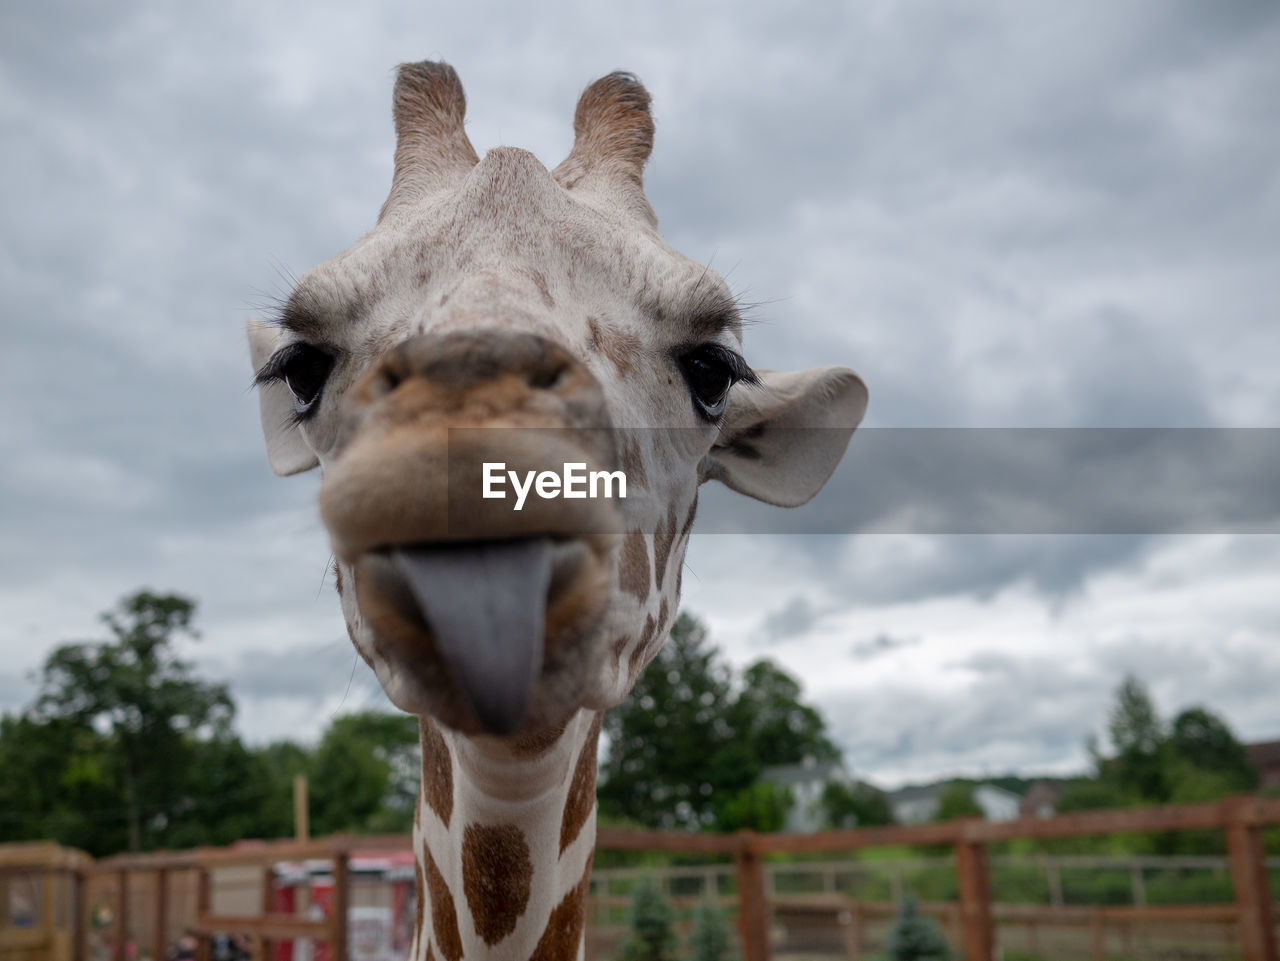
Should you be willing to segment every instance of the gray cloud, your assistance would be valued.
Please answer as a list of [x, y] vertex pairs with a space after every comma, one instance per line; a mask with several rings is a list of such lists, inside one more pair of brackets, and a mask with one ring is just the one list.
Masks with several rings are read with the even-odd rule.
[[7, 713], [15, 713], [29, 706], [31, 700], [32, 686], [26, 678], [16, 674], [4, 672], [0, 674], [0, 712]]
[[[801, 510], [779, 511], [741, 497], [715, 496], [714, 490], [700, 511], [700, 529], [709, 532], [783, 533], [1108, 534], [1214, 533], [1219, 532], [1280, 533], [1280, 495], [1273, 480], [1280, 469], [1280, 429], [883, 429], [869, 428], [856, 431], [844, 460], [820, 497]], [[823, 432], [813, 431], [813, 443], [818, 443]]]
[[950, 693], [928, 693], [903, 681], [848, 697], [828, 698], [823, 705], [837, 721], [835, 732], [857, 770], [896, 779], [924, 776], [925, 772], [1001, 773], [1022, 768], [1058, 769], [1083, 763], [1083, 740], [1104, 712], [1110, 692], [1104, 679], [1066, 666], [1051, 657], [1032, 655], [1021, 660], [1001, 655], [985, 655], [953, 669], [972, 675], [971, 682]]
[[801, 595], [794, 595], [784, 606], [765, 615], [761, 625], [766, 644], [777, 644], [806, 633], [816, 624], [819, 616], [807, 598]]
[[885, 633], [880, 633], [869, 639], [856, 642], [851, 647], [849, 652], [851, 657], [856, 660], [870, 660], [894, 650], [917, 645], [921, 643], [921, 637], [900, 637]]
[[223, 676], [241, 696], [257, 699], [290, 698], [318, 704], [343, 690], [358, 673], [362, 694], [372, 676], [349, 642], [344, 638], [327, 644], [294, 646], [281, 650], [262, 650], [242, 653], [233, 665], [222, 669]]
[[[300, 12], [238, 6], [173, 11], [157, 3], [107, 10], [62, 1], [14, 8], [0, 33], [0, 132], [8, 175], [0, 184], [0, 282], [5, 292], [0, 551], [0, 645], [11, 673], [0, 677], [0, 708], [26, 701], [24, 674], [59, 639], [94, 635], [94, 614], [143, 583], [201, 598], [201, 664], [230, 676], [257, 733], [280, 701], [307, 702], [288, 718], [314, 716], [308, 691], [341, 696], [351, 667], [331, 591], [323, 585], [327, 545], [314, 513], [314, 478], [277, 481], [266, 472], [241, 327], [250, 307], [285, 291], [287, 277], [340, 250], [370, 226], [390, 180], [390, 67], [401, 60], [440, 55], [458, 65], [471, 101], [470, 131], [479, 148], [517, 142], [554, 164], [569, 147], [573, 98], [588, 79], [619, 67], [638, 71], [654, 92], [659, 135], [647, 182], [667, 239], [696, 258], [714, 261], [759, 307], [747, 336], [748, 357], [762, 367], [852, 363], [872, 387], [871, 426], [1269, 426], [1277, 408], [1274, 264], [1280, 218], [1271, 184], [1280, 135], [1271, 119], [1280, 13], [1264, 2], [1085, 4], [1049, 11], [1006, 0], [975, 9], [737, 6], [731, 18], [661, 3], [587, 19], [565, 5], [405, 9], [320, 3]], [[1003, 586], [1027, 581], [1055, 604], [1104, 574], [1143, 564], [1167, 543], [1146, 533], [1090, 537], [994, 536], [982, 502], [948, 494], [937, 475], [886, 456], [866, 471], [860, 438], [827, 492], [786, 529], [824, 532], [852, 506], [872, 517], [924, 503], [946, 531], [977, 520], [983, 535], [918, 538], [904, 551], [875, 536], [757, 536], [755, 551], [805, 574], [804, 592], [756, 622], [767, 637], [799, 644], [821, 616], [852, 604], [903, 603], [959, 593], [994, 598]], [[943, 767], [954, 757], [930, 745], [954, 726], [1012, 759], [1067, 757], [1078, 739], [1052, 733], [1067, 709], [1036, 707], [1027, 729], [959, 702], [934, 703], [906, 686], [893, 698], [838, 705], [840, 730], [860, 730], [907, 704], [919, 715], [892, 735]], [[1069, 509], [1097, 516], [1111, 505], [1115, 486], [1055, 469], [1069, 449], [1038, 464]], [[1211, 691], [1261, 723], [1267, 698], [1250, 675], [1226, 670]], [[977, 452], [949, 464], [953, 480], [970, 495], [982, 488]], [[1153, 634], [1130, 653], [1155, 670], [1161, 638]], [[1155, 517], [1177, 506], [1162, 489], [1144, 493]], [[1087, 677], [1061, 696], [1083, 710]], [[773, 571], [736, 587], [751, 598]], [[1206, 652], [1202, 672], [1232, 657]], [[868, 757], [897, 757], [876, 739]]]

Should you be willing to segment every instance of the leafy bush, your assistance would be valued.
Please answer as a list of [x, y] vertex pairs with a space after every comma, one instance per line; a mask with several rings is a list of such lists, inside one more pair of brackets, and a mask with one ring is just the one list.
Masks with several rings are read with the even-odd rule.
[[673, 914], [672, 909], [655, 880], [648, 876], [636, 888], [633, 894], [630, 916], [631, 935], [622, 948], [621, 961], [676, 961], [676, 938], [672, 928]]
[[725, 914], [715, 902], [705, 898], [694, 913], [689, 945], [690, 961], [723, 961], [727, 958], [730, 947], [730, 933]]
[[885, 943], [884, 961], [950, 961], [951, 952], [941, 932], [935, 922], [918, 914], [915, 899], [909, 898], [903, 902]]

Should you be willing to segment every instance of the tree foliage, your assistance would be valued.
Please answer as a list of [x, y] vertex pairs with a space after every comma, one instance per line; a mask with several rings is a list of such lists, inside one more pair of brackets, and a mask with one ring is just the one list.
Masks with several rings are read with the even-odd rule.
[[1133, 797], [1165, 801], [1169, 793], [1164, 760], [1165, 728], [1145, 687], [1136, 677], [1127, 675], [1117, 692], [1115, 704], [1109, 713], [1107, 730], [1116, 753], [1116, 763], [1113, 769], [1121, 789]]
[[975, 800], [973, 785], [967, 781], [955, 780], [950, 783], [939, 797], [938, 808], [933, 819], [937, 821], [946, 821], [969, 817], [983, 817], [984, 812]]
[[731, 831], [747, 829], [762, 832], [773, 832], [782, 830], [788, 813], [794, 802], [791, 791], [786, 787], [765, 781], [756, 781], [726, 798], [715, 806], [715, 824], [721, 831]]
[[1109, 758], [1094, 750], [1097, 767], [1096, 784], [1075, 789], [1073, 803], [1078, 810], [1082, 803], [1097, 807], [1144, 803], [1186, 803], [1215, 800], [1227, 794], [1256, 789], [1259, 774], [1249, 762], [1242, 744], [1220, 716], [1201, 706], [1187, 707], [1168, 724], [1161, 719], [1147, 690], [1137, 678], [1128, 675], [1117, 690], [1115, 702], [1108, 716], [1108, 732], [1116, 753]]
[[705, 897], [694, 911], [689, 942], [689, 961], [725, 961], [729, 954], [731, 943], [729, 926], [725, 913], [717, 903], [709, 897]]
[[193, 742], [198, 736], [227, 735], [234, 710], [225, 686], [201, 681], [193, 675], [191, 664], [176, 655], [176, 635], [197, 636], [192, 625], [196, 602], [179, 595], [141, 591], [123, 599], [117, 608], [101, 616], [114, 638], [110, 641], [69, 644], [57, 648], [44, 663], [35, 711], [38, 718], [55, 720], [100, 732], [108, 738], [127, 813], [128, 849], [141, 850], [144, 830], [165, 826], [167, 813], [187, 800], [183, 790], [192, 788], [173, 773], [191, 768]]
[[705, 626], [685, 612], [677, 617], [669, 638], [622, 704], [604, 716], [608, 747], [598, 792], [602, 815], [651, 826], [732, 829], [736, 827], [782, 824], [777, 809], [785, 796], [753, 787], [766, 766], [801, 762], [807, 755], [821, 760], [836, 760], [840, 754], [827, 735], [821, 714], [800, 700], [802, 692], [797, 681], [770, 660], [757, 661], [737, 680], [709, 641]]
[[[1115, 753], [1108, 756], [1091, 737], [1088, 746], [1095, 763], [1095, 776], [1072, 781], [1056, 807], [1063, 812], [1150, 804], [1212, 802], [1229, 794], [1257, 789], [1258, 773], [1248, 760], [1243, 746], [1222, 718], [1201, 705], [1185, 708], [1168, 724], [1161, 718], [1145, 686], [1135, 677], [1127, 676], [1117, 690], [1107, 718], [1107, 731]], [[1223, 851], [1222, 832], [1169, 832], [1138, 837], [1127, 844], [1134, 853], [1179, 854], [1211, 854]]]
[[335, 718], [321, 739], [311, 763], [314, 831], [319, 834], [358, 830], [380, 833], [404, 832], [411, 829], [420, 767], [418, 720], [411, 715], [365, 712]]
[[640, 881], [633, 894], [629, 917], [630, 935], [623, 945], [621, 955], [622, 961], [675, 961], [677, 945], [676, 937], [673, 929], [673, 910], [654, 878], [646, 877]]
[[902, 904], [886, 939], [884, 954], [885, 961], [949, 961], [952, 955], [945, 939], [935, 922], [919, 914], [915, 900], [908, 897]]
[[285, 741], [252, 748], [242, 743], [231, 728], [235, 708], [224, 685], [198, 677], [193, 666], [175, 653], [180, 637], [195, 637], [195, 601], [176, 595], [140, 591], [103, 616], [110, 640], [61, 645], [45, 659], [37, 699], [19, 716], [0, 716], [0, 842], [49, 838], [100, 857], [128, 849], [226, 844], [242, 838], [290, 836], [293, 832], [292, 782], [296, 775], [308, 775], [312, 786], [313, 829], [319, 832], [408, 830], [419, 768], [416, 720], [404, 715], [363, 714], [334, 719], [315, 750]]
[[1224, 720], [1205, 708], [1197, 706], [1185, 709], [1173, 720], [1168, 746], [1175, 771], [1169, 782], [1174, 795], [1184, 795], [1188, 792], [1187, 781], [1197, 779], [1220, 781], [1224, 793], [1253, 790], [1258, 786], [1259, 772], [1248, 761], [1245, 750]]
[[831, 780], [824, 786], [820, 801], [827, 825], [832, 828], [846, 828], [858, 826], [874, 826], [891, 824], [894, 820], [892, 806], [886, 793], [870, 785], [860, 782], [850, 785]]

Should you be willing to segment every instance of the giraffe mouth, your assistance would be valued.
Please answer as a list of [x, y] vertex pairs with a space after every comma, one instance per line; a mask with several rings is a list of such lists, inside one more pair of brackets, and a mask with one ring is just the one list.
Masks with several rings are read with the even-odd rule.
[[377, 591], [391, 604], [402, 623], [416, 623], [429, 638], [434, 668], [427, 667], [420, 642], [405, 650], [416, 670], [444, 668], [453, 686], [486, 733], [502, 736], [518, 731], [529, 715], [544, 665], [547, 610], [574, 580], [589, 551], [580, 539], [529, 538], [397, 545], [366, 555], [361, 571], [377, 583]]

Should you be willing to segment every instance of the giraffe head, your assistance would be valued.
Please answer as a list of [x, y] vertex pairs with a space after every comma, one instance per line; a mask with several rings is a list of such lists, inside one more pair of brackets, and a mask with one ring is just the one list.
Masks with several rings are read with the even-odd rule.
[[[640, 178], [654, 135], [647, 92], [633, 77], [615, 73], [588, 86], [576, 108], [574, 149], [552, 172], [525, 151], [499, 146], [480, 160], [463, 132], [464, 94], [450, 66], [429, 62], [401, 66], [393, 98], [397, 141], [392, 187], [374, 228], [347, 250], [302, 275], [274, 324], [249, 326], [270, 465], [281, 476], [321, 466], [320, 510], [333, 544], [343, 611], [353, 641], [397, 706], [462, 731], [544, 739], [580, 708], [603, 709], [620, 700], [664, 638], [676, 609], [682, 563], [700, 484], [713, 479], [752, 497], [788, 507], [811, 499], [834, 469], [866, 405], [866, 388], [852, 370], [829, 367], [794, 373], [754, 372], [744, 359], [738, 310], [723, 279], [663, 244]], [[518, 472], [560, 462], [625, 473], [626, 500], [527, 497], [519, 512], [512, 498], [484, 498], [477, 466], [488, 461]]]

